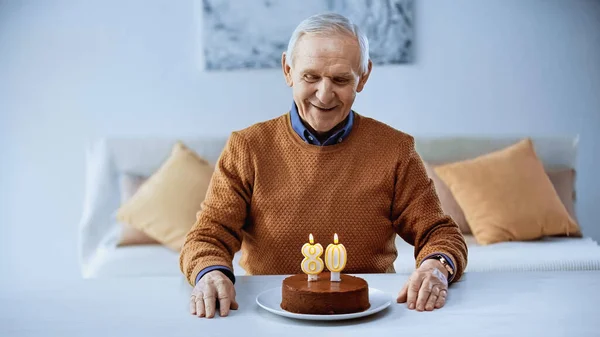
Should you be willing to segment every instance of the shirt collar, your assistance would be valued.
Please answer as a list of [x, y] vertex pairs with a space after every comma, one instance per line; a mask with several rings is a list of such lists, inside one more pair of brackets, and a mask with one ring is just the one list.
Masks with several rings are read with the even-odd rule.
[[313, 145], [324, 146], [333, 145], [341, 142], [347, 137], [351, 130], [353, 125], [354, 119], [354, 113], [351, 109], [347, 121], [345, 125], [342, 129], [338, 131], [328, 138], [325, 142], [321, 143], [316, 136], [309, 131], [303, 123], [301, 119], [298, 111], [295, 102], [294, 102], [290, 111], [291, 125], [295, 132], [306, 142]]

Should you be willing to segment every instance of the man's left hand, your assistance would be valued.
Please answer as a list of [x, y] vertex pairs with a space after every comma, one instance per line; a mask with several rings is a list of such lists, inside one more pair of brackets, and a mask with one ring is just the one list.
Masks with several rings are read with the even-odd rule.
[[409, 310], [417, 309], [417, 311], [430, 311], [441, 308], [445, 304], [448, 290], [447, 272], [440, 261], [433, 259], [428, 259], [423, 261], [419, 268], [415, 270], [403, 287], [400, 292], [397, 299], [397, 303], [407, 303]]

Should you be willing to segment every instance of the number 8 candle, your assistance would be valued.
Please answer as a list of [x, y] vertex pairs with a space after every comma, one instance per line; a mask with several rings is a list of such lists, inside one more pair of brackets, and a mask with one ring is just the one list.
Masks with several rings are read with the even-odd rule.
[[328, 269], [331, 273], [331, 277], [330, 281], [335, 282], [341, 281], [340, 273], [345, 267], [347, 260], [347, 253], [344, 245], [338, 243], [338, 236], [336, 232], [334, 235], [334, 243], [328, 245], [325, 254], [325, 262]]
[[305, 257], [301, 264], [302, 271], [308, 275], [308, 281], [316, 281], [318, 278], [318, 274], [324, 269], [324, 265], [323, 260], [319, 257], [323, 254], [323, 249], [322, 245], [318, 243], [314, 245], [314, 239], [312, 233], [309, 236], [309, 243], [305, 243], [302, 248], [302, 253]]

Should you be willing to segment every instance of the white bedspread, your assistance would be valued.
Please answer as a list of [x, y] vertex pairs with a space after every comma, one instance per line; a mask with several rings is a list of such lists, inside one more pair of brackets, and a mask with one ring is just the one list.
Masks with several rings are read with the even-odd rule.
[[[590, 238], [550, 237], [538, 241], [520, 242], [506, 242], [483, 246], [477, 244], [472, 236], [466, 236], [465, 240], [469, 247], [467, 271], [472, 272], [501, 271], [535, 271], [600, 270], [600, 246]], [[395, 265], [398, 272], [407, 272], [414, 269], [413, 247], [400, 240], [397, 240], [399, 255]]]
[[[600, 271], [567, 272], [484, 273], [467, 273], [461, 281], [451, 286], [446, 307], [432, 312], [409, 311], [405, 305], [394, 303], [384, 311], [373, 316], [352, 321], [330, 322], [299, 321], [274, 315], [258, 307], [255, 302], [257, 294], [265, 290], [280, 286], [284, 276], [240, 276], [236, 284], [237, 298], [241, 308], [226, 318], [200, 319], [188, 313], [190, 288], [181, 277], [98, 279], [51, 285], [41, 281], [35, 289], [0, 289], [0, 336], [141, 336], [148, 337], [183, 336], [303, 336], [437, 336], [600, 336], [597, 305], [600, 301]], [[407, 278], [407, 274], [362, 275], [370, 286], [386, 292], [393, 300]]]

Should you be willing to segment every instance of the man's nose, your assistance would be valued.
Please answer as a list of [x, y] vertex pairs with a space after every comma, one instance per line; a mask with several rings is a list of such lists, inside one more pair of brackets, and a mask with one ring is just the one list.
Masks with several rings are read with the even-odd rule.
[[326, 105], [330, 103], [334, 98], [335, 94], [334, 93], [332, 84], [330, 80], [326, 78], [323, 78], [320, 82], [317, 88], [316, 96], [319, 100], [321, 102]]

